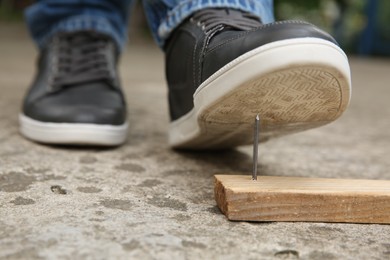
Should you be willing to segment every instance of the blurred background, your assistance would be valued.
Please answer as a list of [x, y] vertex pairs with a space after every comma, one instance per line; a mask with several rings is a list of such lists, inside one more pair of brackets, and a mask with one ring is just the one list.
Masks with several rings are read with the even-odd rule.
[[[390, 0], [284, 0], [275, 0], [275, 12], [276, 18], [280, 20], [291, 19], [299, 19], [308, 21], [315, 24], [331, 33], [342, 46], [346, 52], [361, 55], [371, 55], [390, 56]], [[0, 22], [5, 23], [17, 23], [23, 21], [23, 9], [35, 1], [31, 0], [0, 0]], [[152, 40], [148, 28], [145, 18], [142, 11], [142, 4], [137, 4], [134, 10], [130, 29], [131, 41], [146, 40]]]

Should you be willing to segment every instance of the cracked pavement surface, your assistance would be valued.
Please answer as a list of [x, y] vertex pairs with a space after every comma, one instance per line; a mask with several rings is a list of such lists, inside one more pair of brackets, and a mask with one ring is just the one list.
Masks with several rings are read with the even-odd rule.
[[[130, 259], [371, 259], [390, 259], [390, 225], [303, 223], [271, 223], [230, 222], [219, 212], [213, 197], [213, 175], [217, 173], [251, 173], [251, 146], [229, 151], [200, 153], [171, 151], [167, 145], [168, 115], [162, 53], [152, 44], [135, 44], [125, 51], [120, 68], [129, 106], [130, 131], [127, 144], [115, 149], [76, 148], [39, 145], [20, 137], [17, 118], [23, 96], [33, 76], [36, 52], [22, 24], [0, 24], [0, 169], [0, 259]], [[270, 141], [260, 146], [260, 173], [266, 175], [383, 179], [389, 179], [390, 165], [390, 87], [390, 60], [351, 58], [354, 91], [352, 102], [346, 113], [336, 122], [324, 127]]]

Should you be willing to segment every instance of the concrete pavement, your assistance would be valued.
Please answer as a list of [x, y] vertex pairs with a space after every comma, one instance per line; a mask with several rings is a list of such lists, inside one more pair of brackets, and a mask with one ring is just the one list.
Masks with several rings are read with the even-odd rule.
[[[19, 135], [17, 118], [23, 95], [33, 76], [36, 52], [22, 25], [0, 25], [0, 255], [0, 259], [242, 259], [390, 259], [390, 225], [331, 224], [317, 223], [264, 223], [230, 222], [218, 211], [213, 196], [213, 177], [214, 173], [251, 172], [251, 147], [243, 147], [232, 151], [209, 153], [181, 153], [170, 150], [167, 145], [168, 115], [162, 53], [152, 45], [139, 43], [127, 49], [121, 63], [121, 73], [129, 107], [130, 132], [127, 144], [115, 149], [53, 147], [32, 143]], [[347, 112], [336, 122], [324, 127], [271, 141], [260, 146], [260, 173], [266, 175], [383, 179], [390, 178], [390, 60], [352, 58], [353, 100]]]

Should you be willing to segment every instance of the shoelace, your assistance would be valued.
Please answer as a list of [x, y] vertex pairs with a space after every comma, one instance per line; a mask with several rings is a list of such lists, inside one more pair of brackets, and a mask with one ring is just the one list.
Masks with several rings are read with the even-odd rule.
[[200, 26], [207, 32], [218, 30], [228, 27], [240, 30], [249, 30], [254, 29], [262, 25], [260, 18], [252, 14], [236, 10], [228, 9], [204, 9], [194, 14], [192, 20], [197, 22], [199, 26]]
[[56, 88], [67, 86], [79, 83], [88, 82], [99, 80], [105, 80], [112, 81], [113, 78], [110, 72], [110, 63], [107, 57], [107, 39], [95, 34], [87, 32], [80, 32], [80, 33], [68, 35], [62, 35], [57, 39], [58, 43], [58, 59], [55, 74], [53, 78], [53, 87]]

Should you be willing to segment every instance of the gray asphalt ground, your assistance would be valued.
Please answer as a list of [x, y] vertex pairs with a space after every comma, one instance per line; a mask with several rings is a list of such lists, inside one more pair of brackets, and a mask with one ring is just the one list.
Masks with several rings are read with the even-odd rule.
[[[33, 76], [36, 52], [22, 25], [8, 25], [0, 24], [0, 255], [1, 259], [271, 259], [390, 259], [390, 225], [303, 223], [264, 223], [230, 222], [219, 212], [213, 197], [213, 174], [218, 173], [251, 173], [251, 147], [243, 147], [236, 150], [212, 153], [174, 152], [167, 147], [168, 115], [162, 53], [154, 45], [137, 42], [125, 51], [120, 68], [129, 106], [130, 133], [126, 144], [116, 149], [50, 147], [30, 142], [19, 135], [17, 118], [23, 96]], [[321, 128], [270, 141], [260, 146], [260, 173], [266, 175], [348, 178], [390, 179], [390, 60], [378, 59], [351, 58], [353, 81], [353, 100], [348, 110], [338, 121]]]

